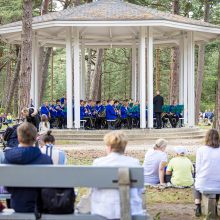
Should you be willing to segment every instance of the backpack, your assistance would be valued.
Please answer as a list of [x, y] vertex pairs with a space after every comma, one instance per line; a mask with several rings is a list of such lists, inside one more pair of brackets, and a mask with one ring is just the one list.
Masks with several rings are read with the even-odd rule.
[[75, 193], [73, 188], [42, 188], [38, 194], [38, 195], [35, 212], [35, 216], [39, 219], [41, 218], [41, 213], [48, 214], [70, 214], [74, 213], [74, 212]]
[[18, 125], [16, 125], [12, 127], [9, 126], [9, 128], [8, 126], [3, 135], [3, 140], [7, 142], [10, 138], [14, 131], [17, 129]]

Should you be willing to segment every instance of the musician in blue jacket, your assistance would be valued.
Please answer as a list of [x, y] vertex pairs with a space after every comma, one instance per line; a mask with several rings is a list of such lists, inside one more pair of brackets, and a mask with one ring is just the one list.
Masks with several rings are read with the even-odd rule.
[[97, 129], [101, 129], [104, 121], [103, 114], [103, 113], [105, 109], [101, 102], [102, 101], [97, 101], [95, 107], [95, 119], [96, 117], [95, 122], [95, 128]]
[[126, 127], [129, 129], [131, 129], [132, 125], [132, 118], [130, 117], [129, 108], [129, 104], [127, 100], [126, 99], [123, 103], [123, 105], [122, 105], [120, 110], [121, 114], [121, 123], [128, 126]]
[[49, 106], [48, 102], [46, 102], [41, 106], [41, 110], [40, 111], [41, 115], [45, 114], [45, 116], [46, 114], [49, 119], [50, 117], [50, 113]]
[[85, 125], [84, 123], [84, 128], [86, 129], [90, 129], [91, 127], [91, 120], [90, 116], [86, 114], [85, 102], [82, 100], [80, 100], [80, 120], [86, 120]]
[[116, 120], [118, 116], [117, 115], [115, 110], [113, 106], [114, 105], [114, 101], [112, 100], [108, 100], [108, 103], [106, 107], [106, 119], [109, 120]]

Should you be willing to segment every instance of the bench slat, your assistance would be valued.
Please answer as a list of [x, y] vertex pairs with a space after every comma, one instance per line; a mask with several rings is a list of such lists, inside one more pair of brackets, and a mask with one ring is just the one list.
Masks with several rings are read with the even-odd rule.
[[[12, 186], [21, 187], [61, 187], [65, 188], [70, 187], [89, 187], [112, 188], [118, 188], [118, 167], [103, 167], [81, 166], [75, 166], [49, 165], [0, 165], [0, 185], [3, 186], [14, 187]], [[132, 182], [131, 187], [141, 188], [144, 186], [144, 182], [143, 167], [134, 167], [129, 169]]]
[[203, 194], [220, 194], [220, 188], [218, 189], [206, 189], [198, 190]]
[[[106, 220], [106, 218], [100, 216], [94, 215], [79, 215], [70, 214], [66, 215], [42, 215], [42, 220]], [[0, 213], [0, 220], [35, 220], [35, 218], [34, 214], [30, 213], [24, 214], [26, 213], [14, 213], [14, 211], [10, 209], [7, 209], [2, 212], [4, 213]], [[148, 219], [147, 216], [143, 215], [135, 215], [137, 216], [132, 216], [132, 220], [146, 220]]]

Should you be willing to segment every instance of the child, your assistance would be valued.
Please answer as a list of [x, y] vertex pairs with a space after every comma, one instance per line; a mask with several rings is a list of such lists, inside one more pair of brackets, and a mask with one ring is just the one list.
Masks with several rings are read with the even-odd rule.
[[47, 115], [43, 114], [41, 117], [41, 121], [39, 125], [39, 134], [41, 135], [46, 134], [46, 133], [50, 128], [50, 122], [49, 124]]
[[53, 162], [53, 164], [58, 165], [62, 165], [67, 163], [67, 159], [64, 151], [61, 150], [54, 147], [55, 141], [55, 139], [53, 135], [51, 135], [52, 131], [48, 130], [46, 134], [42, 137], [42, 142], [44, 143], [43, 147], [40, 148], [42, 153], [46, 154], [46, 155], [50, 156]]
[[6, 120], [7, 118], [7, 123], [10, 124], [12, 123], [12, 116], [9, 112], [7, 116]]
[[167, 166], [166, 173], [168, 175], [172, 175], [171, 179], [171, 183], [176, 186], [187, 187], [192, 186], [194, 181], [193, 182], [193, 177], [192, 175], [194, 170], [192, 162], [186, 157], [187, 151], [187, 149], [183, 147], [176, 147], [175, 150], [177, 156], [171, 159]]

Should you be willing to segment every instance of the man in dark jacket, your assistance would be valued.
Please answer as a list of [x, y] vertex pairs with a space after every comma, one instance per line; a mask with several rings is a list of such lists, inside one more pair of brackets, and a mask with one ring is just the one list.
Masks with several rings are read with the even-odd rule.
[[[37, 147], [33, 147], [36, 140], [37, 134], [37, 129], [31, 123], [25, 122], [19, 126], [17, 130], [18, 139], [19, 143], [19, 147], [13, 148], [5, 151], [5, 163], [10, 164], [26, 165], [31, 164], [52, 164], [52, 161], [50, 157], [41, 153], [40, 149]], [[34, 212], [36, 200], [38, 192], [38, 189], [34, 188], [22, 188], [10, 187], [6, 189], [11, 193], [11, 207], [17, 212]]]
[[162, 108], [164, 104], [164, 100], [162, 96], [160, 96], [160, 92], [158, 91], [157, 90], [156, 95], [153, 100], [154, 107], [154, 111], [156, 116], [156, 121], [157, 127], [155, 128], [160, 129], [161, 129], [162, 125], [162, 121], [161, 116], [162, 112]]

